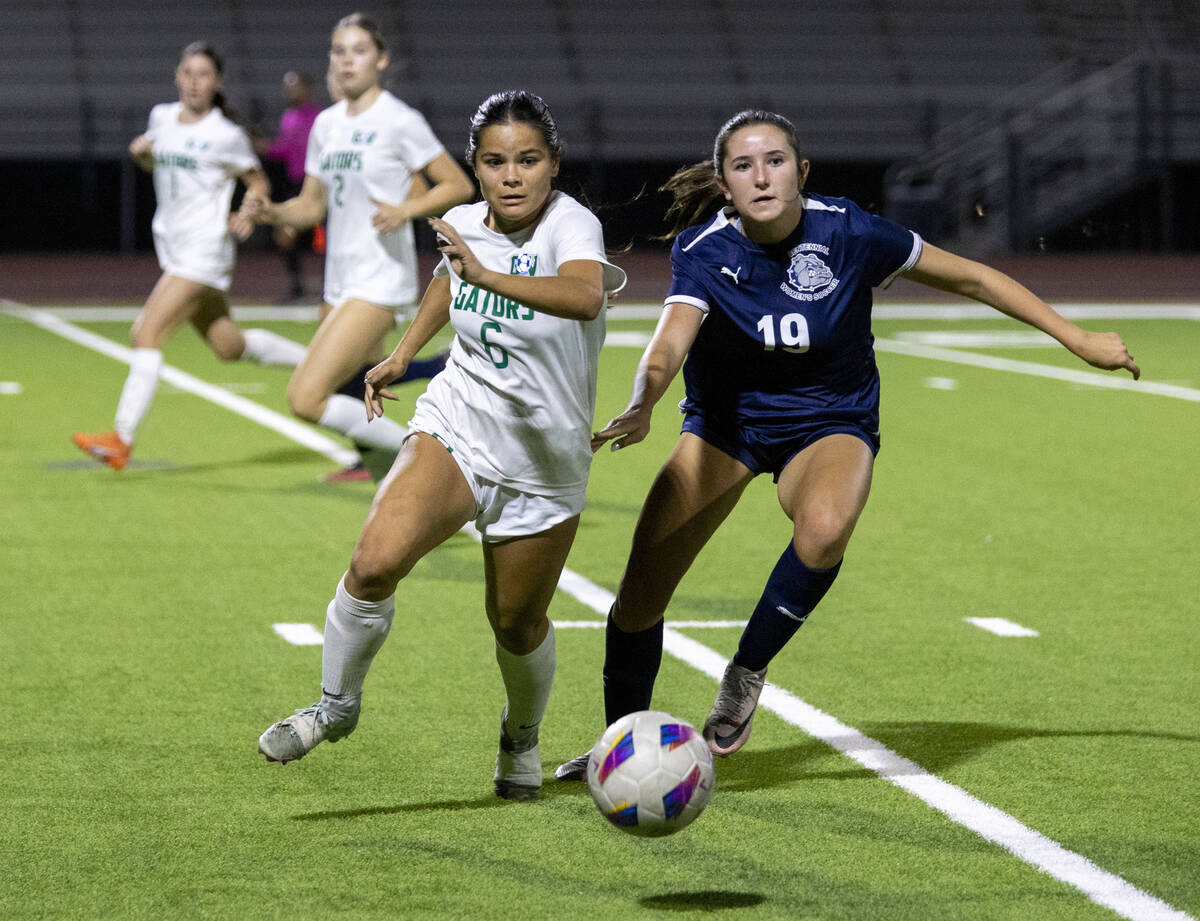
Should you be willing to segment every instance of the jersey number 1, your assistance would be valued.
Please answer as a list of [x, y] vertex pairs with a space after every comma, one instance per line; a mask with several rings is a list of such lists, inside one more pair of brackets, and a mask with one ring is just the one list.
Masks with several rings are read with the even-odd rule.
[[[779, 339], [785, 352], [802, 353], [807, 351], [810, 345], [809, 332], [806, 320], [802, 314], [792, 313], [783, 316], [779, 322]], [[756, 327], [762, 333], [765, 351], [773, 351], [776, 347], [776, 335], [773, 315], [768, 314], [762, 316]]]

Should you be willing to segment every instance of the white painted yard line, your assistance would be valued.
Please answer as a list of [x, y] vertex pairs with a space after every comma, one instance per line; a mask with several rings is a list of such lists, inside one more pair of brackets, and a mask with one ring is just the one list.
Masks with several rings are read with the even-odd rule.
[[1036, 637], [1040, 635], [1037, 631], [1000, 617], [965, 617], [964, 621], [999, 636], [1010, 637]]
[[[740, 629], [745, 628], [746, 620], [726, 620], [714, 621], [690, 620], [688, 621], [669, 621], [669, 627], [673, 629], [733, 628]], [[600, 620], [574, 621], [561, 621], [555, 620], [554, 624], [557, 629], [563, 628], [567, 629], [576, 628], [587, 629], [606, 628], [606, 621]]]
[[[1035, 868], [1078, 889], [1091, 900], [1132, 921], [1197, 921], [1187, 915], [1017, 821], [1012, 817], [928, 772], [868, 737], [773, 684], [766, 683], [759, 705], [909, 792], [963, 826], [996, 843]], [[664, 629], [664, 651], [719, 681], [726, 664], [726, 658], [671, 627]], [[614, 598], [612, 593], [565, 568], [558, 587], [600, 614], [605, 616]], [[54, 318], [21, 308], [15, 314], [11, 304], [0, 302], [0, 310], [22, 317], [76, 342], [76, 335], [98, 339], [99, 343], [80, 342], [108, 354], [107, 348], [122, 349], [115, 344], [58, 320], [62, 328], [56, 328]], [[217, 403], [237, 413], [265, 411], [256, 404], [238, 398]], [[312, 448], [308, 440], [296, 441]], [[290, 432], [276, 429], [291, 438]]]
[[[1069, 318], [1079, 320], [1101, 320], [1172, 319], [1200, 320], [1200, 304], [1175, 303], [1097, 302], [1055, 303], [1055, 310]], [[970, 303], [913, 303], [875, 304], [872, 313], [875, 318], [883, 320], [912, 319], [946, 320], [997, 319], [998, 313], [985, 305]], [[318, 308], [310, 306], [231, 305], [231, 313], [235, 320], [312, 322], [318, 318]], [[42, 309], [61, 319], [73, 322], [132, 322], [140, 311], [139, 307], [98, 305], [86, 307], [48, 307]], [[657, 319], [661, 312], [662, 302], [619, 302], [610, 308], [608, 316], [611, 320], [640, 319]]]
[[20, 395], [23, 390], [21, 383], [14, 381], [4, 381], [0, 383], [0, 395]]
[[[200, 379], [169, 365], [163, 365], [160, 374], [161, 380], [239, 414], [345, 466], [359, 462], [359, 454], [290, 418]], [[44, 311], [28, 308], [6, 301], [0, 301], [0, 311], [27, 321], [59, 336], [127, 364], [132, 360], [132, 350], [113, 341], [59, 319]]]
[[1200, 402], [1200, 389], [1185, 387], [1150, 381], [1135, 381], [1125, 372], [1100, 373], [1047, 365], [891, 339], [875, 339], [874, 348], [879, 351], [1046, 378], [1106, 389], [1123, 390], [1196, 402]]
[[313, 625], [306, 623], [274, 623], [273, 627], [274, 631], [290, 644], [298, 646], [323, 646], [323, 633]]
[[[1189, 916], [1028, 827], [1011, 816], [930, 773], [867, 736], [769, 682], [764, 687], [759, 705], [818, 739], [982, 837], [997, 844], [1040, 871], [1077, 889], [1091, 900], [1132, 921], [1197, 921]], [[664, 651], [719, 681], [728, 662], [724, 656], [670, 627], [664, 629]], [[558, 587], [601, 614], [606, 614], [614, 598], [612, 593], [571, 572], [569, 580], [561, 580]]]

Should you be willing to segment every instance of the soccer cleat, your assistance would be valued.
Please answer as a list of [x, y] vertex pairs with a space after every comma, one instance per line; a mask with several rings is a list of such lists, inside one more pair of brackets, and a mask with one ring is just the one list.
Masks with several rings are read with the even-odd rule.
[[562, 781], [585, 781], [587, 777], [587, 769], [590, 757], [590, 751], [559, 765], [555, 772], [555, 779]]
[[302, 758], [322, 741], [336, 742], [353, 731], [358, 721], [361, 694], [342, 700], [323, 695], [320, 701], [273, 724], [260, 736], [258, 751], [270, 761], [285, 764]]
[[352, 467], [348, 467], [322, 477], [322, 483], [338, 483], [369, 482], [373, 479], [371, 473], [363, 464], [360, 463]]
[[502, 718], [496, 768], [494, 777], [495, 793], [499, 797], [516, 801], [526, 802], [536, 800], [542, 783], [542, 772], [538, 740], [538, 733], [536, 729], [525, 739], [514, 741], [508, 734]]
[[725, 671], [712, 710], [703, 727], [703, 735], [714, 755], [728, 756], [742, 747], [748, 739], [754, 714], [765, 679], [766, 667], [758, 671], [752, 671], [730, 662]]
[[106, 464], [115, 470], [123, 470], [129, 459], [132, 445], [123, 441], [115, 431], [98, 433], [73, 433], [72, 440], [78, 447], [94, 459]]

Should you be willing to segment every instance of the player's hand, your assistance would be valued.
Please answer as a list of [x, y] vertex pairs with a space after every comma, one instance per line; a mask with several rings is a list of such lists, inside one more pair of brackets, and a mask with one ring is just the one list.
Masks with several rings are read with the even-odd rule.
[[1141, 371], [1128, 351], [1120, 336], [1114, 332], [1103, 333], [1084, 331], [1080, 341], [1072, 346], [1072, 350], [1077, 356], [1090, 365], [1105, 370], [1127, 369], [1132, 375], [1134, 380], [1139, 379]]
[[239, 216], [255, 224], [268, 224], [273, 222], [274, 211], [272, 203], [268, 197], [260, 193], [248, 191], [243, 197], [238, 213]]
[[369, 199], [378, 209], [372, 217], [372, 227], [381, 234], [390, 234], [399, 230], [409, 222], [410, 217], [404, 204], [398, 205], [392, 205], [374, 198]]
[[397, 401], [398, 397], [386, 386], [403, 375], [409, 363], [409, 359], [400, 357], [394, 352], [389, 357], [368, 371], [364, 377], [365, 390], [364, 401], [368, 422], [384, 415], [382, 399]]
[[651, 410], [630, 406], [624, 412], [613, 419], [600, 431], [593, 433], [591, 440], [591, 449], [594, 454], [606, 443], [612, 441], [611, 450], [616, 451], [620, 449], [643, 441], [650, 431]]
[[152, 156], [153, 150], [153, 141], [151, 135], [147, 134], [141, 134], [133, 139], [129, 146], [129, 152], [132, 157], [139, 159]]
[[452, 270], [467, 283], [478, 284], [486, 271], [474, 254], [451, 225], [438, 218], [429, 218], [429, 225], [437, 235], [437, 248], [442, 255], [449, 257]]
[[240, 241], [244, 241], [250, 237], [255, 228], [255, 222], [240, 210], [237, 212], [230, 214], [227, 222], [229, 231]]

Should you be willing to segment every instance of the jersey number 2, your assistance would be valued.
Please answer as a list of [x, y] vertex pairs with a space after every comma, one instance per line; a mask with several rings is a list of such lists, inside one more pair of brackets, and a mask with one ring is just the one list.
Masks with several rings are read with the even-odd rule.
[[[798, 313], [789, 313], [780, 318], [778, 339], [784, 351], [795, 353], [802, 353], [808, 351], [810, 343], [808, 326], [805, 317]], [[762, 333], [765, 351], [774, 351], [777, 341], [773, 315], [767, 314], [762, 316], [756, 327]]]

